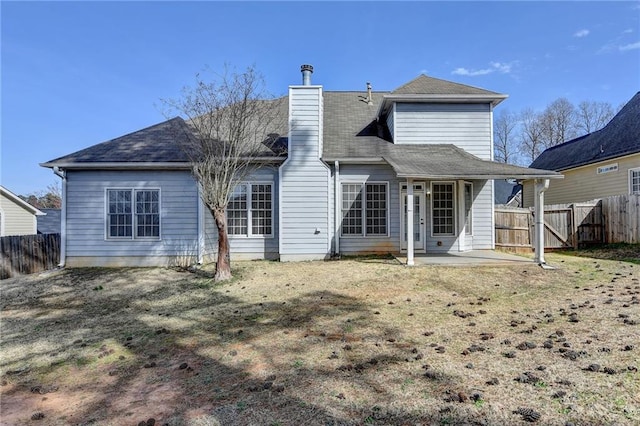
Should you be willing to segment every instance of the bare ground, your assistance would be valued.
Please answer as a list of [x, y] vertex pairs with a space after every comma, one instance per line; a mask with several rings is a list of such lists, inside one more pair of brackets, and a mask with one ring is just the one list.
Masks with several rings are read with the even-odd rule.
[[430, 425], [461, 424], [486, 425], [511, 424], [580, 425], [603, 424], [630, 425], [640, 423], [640, 265], [632, 263], [640, 248], [631, 247], [631, 261], [599, 259], [552, 253], [546, 259], [559, 269], [546, 271], [535, 266], [485, 267], [405, 267], [390, 259], [361, 259], [305, 263], [235, 262], [235, 280], [216, 286], [208, 269], [194, 273], [168, 269], [68, 269], [0, 281], [1, 299], [0, 393], [0, 424], [91, 425], [163, 424], [174, 425]]

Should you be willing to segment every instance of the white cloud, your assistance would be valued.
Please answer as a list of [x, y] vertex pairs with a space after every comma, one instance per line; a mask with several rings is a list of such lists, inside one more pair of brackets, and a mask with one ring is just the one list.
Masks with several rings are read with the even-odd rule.
[[620, 46], [617, 48], [621, 51], [626, 51], [631, 50], [640, 49], [640, 41], [637, 42], [621, 46]]
[[623, 34], [629, 34], [634, 32], [635, 31], [631, 28], [627, 28], [629, 29], [625, 29], [623, 32]]
[[573, 34], [573, 36], [579, 38], [586, 37], [591, 32], [587, 29], [581, 29]]
[[511, 73], [513, 62], [508, 63], [494, 62], [490, 62], [491, 67], [482, 69], [468, 69], [463, 67], [459, 67], [453, 70], [452, 74], [456, 75], [471, 76], [478, 76], [490, 74], [496, 72], [503, 74], [507, 74]]
[[493, 72], [495, 70], [488, 68], [490, 69], [472, 70], [467, 70], [469, 69], [459, 67], [452, 71], [452, 74], [458, 75], [471, 76], [476, 76], [489, 74]]

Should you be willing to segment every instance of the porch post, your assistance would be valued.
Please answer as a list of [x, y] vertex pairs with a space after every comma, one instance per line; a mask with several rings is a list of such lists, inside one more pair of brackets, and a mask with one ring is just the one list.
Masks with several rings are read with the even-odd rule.
[[406, 224], [407, 228], [407, 266], [414, 266], [414, 219], [413, 215], [414, 207], [413, 183], [413, 179], [409, 178], [407, 180], [407, 198], [406, 202], [407, 212]]
[[466, 206], [465, 205], [465, 196], [464, 192], [465, 188], [464, 180], [457, 180], [457, 201], [458, 209], [457, 207], [458, 216], [457, 221], [459, 225], [457, 228], [458, 236], [457, 235], [458, 245], [458, 252], [463, 252], [466, 246], [466, 241], [464, 241], [466, 233], [465, 226], [466, 226], [465, 221], [466, 218], [465, 213]]
[[541, 180], [537, 179], [534, 182], [534, 187], [535, 191], [534, 196], [535, 231], [535, 262], [541, 265], [545, 264], [544, 253], [544, 196], [544, 192], [549, 186], [549, 179], [545, 179]]

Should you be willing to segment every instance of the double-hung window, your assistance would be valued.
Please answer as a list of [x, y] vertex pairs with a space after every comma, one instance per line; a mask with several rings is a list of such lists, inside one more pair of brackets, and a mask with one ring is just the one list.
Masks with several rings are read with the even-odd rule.
[[635, 194], [640, 195], [640, 168], [629, 169], [629, 186], [630, 194]]
[[455, 236], [455, 209], [454, 184], [445, 182], [432, 183], [432, 232], [434, 236]]
[[106, 232], [108, 239], [160, 239], [160, 189], [107, 189], [106, 194], [107, 205]]
[[236, 186], [233, 193], [227, 208], [228, 235], [232, 236], [241, 236], [252, 237], [254, 236], [265, 237], [273, 236], [273, 183], [244, 183]]
[[388, 233], [388, 187], [387, 183], [342, 183], [342, 236], [386, 236]]

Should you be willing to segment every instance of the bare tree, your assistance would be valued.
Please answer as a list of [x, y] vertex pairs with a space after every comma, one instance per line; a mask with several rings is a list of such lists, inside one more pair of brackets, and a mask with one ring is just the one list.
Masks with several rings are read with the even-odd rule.
[[56, 181], [47, 186], [46, 190], [36, 192], [26, 196], [20, 195], [19, 197], [31, 205], [39, 209], [44, 208], [53, 208], [57, 209], [61, 208], [61, 189], [60, 182]]
[[583, 101], [578, 104], [576, 112], [576, 127], [579, 134], [588, 134], [600, 129], [608, 123], [614, 115], [614, 110], [610, 103], [605, 102], [587, 101]]
[[520, 115], [521, 124], [520, 145], [520, 151], [529, 162], [533, 162], [544, 149], [543, 138], [543, 132], [540, 115], [530, 108], [525, 108]]
[[[206, 82], [197, 74], [195, 87], [185, 87], [179, 99], [163, 101], [169, 113], [181, 115], [187, 119], [188, 131], [186, 137], [181, 138], [184, 151], [188, 156], [193, 174], [199, 185], [202, 200], [213, 216], [218, 230], [218, 253], [214, 280], [220, 281], [232, 278], [226, 213], [228, 205], [234, 194], [234, 189], [257, 169], [273, 161], [277, 148], [279, 132], [283, 132], [286, 115], [283, 110], [284, 98], [275, 99], [267, 93], [264, 79], [253, 66], [241, 73], [231, 72], [227, 69], [221, 74], [216, 74], [211, 82]], [[251, 194], [235, 194], [240, 197], [249, 197], [243, 200], [251, 205]]]
[[518, 124], [518, 116], [507, 110], [502, 110], [501, 112], [494, 122], [494, 156], [496, 161], [506, 163], [512, 163], [516, 162], [517, 149], [515, 135]]
[[576, 135], [575, 116], [575, 108], [571, 102], [565, 98], [558, 98], [546, 107], [540, 118], [540, 123], [542, 130], [543, 141], [545, 149], [562, 143], [575, 137]]

